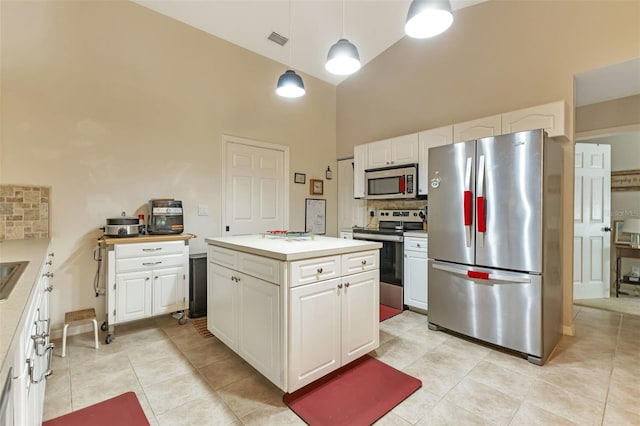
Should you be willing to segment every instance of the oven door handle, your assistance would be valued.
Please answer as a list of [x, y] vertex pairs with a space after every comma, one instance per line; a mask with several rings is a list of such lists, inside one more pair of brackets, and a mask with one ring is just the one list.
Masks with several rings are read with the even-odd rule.
[[358, 234], [354, 232], [353, 239], [359, 240], [376, 241], [402, 242], [403, 242], [403, 236], [394, 235], [374, 234]]

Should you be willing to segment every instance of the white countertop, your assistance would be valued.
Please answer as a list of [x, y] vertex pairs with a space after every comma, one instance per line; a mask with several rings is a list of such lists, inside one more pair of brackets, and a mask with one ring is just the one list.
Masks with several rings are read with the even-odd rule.
[[6, 240], [0, 242], [0, 263], [20, 261], [30, 261], [7, 300], [0, 303], [0, 366], [4, 363], [8, 351], [22, 317], [25, 307], [33, 289], [39, 278], [39, 273], [45, 260], [50, 241], [49, 239], [33, 239], [29, 240]]
[[415, 230], [413, 231], [405, 231], [403, 234], [403, 236], [408, 237], [412, 237], [427, 238], [428, 236], [428, 232], [426, 231], [419, 230]]
[[235, 250], [285, 261], [289, 261], [362, 251], [378, 249], [382, 247], [381, 243], [371, 241], [343, 239], [321, 236], [298, 238], [289, 239], [273, 236], [252, 235], [211, 238], [206, 238], [205, 241], [209, 244]]

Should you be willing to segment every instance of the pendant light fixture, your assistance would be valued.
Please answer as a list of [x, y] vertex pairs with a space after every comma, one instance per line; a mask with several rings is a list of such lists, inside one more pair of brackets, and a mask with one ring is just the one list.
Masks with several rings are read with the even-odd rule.
[[345, 31], [345, 0], [342, 0], [342, 36], [329, 50], [325, 66], [326, 70], [333, 74], [340, 75], [348, 75], [353, 73], [360, 69], [361, 66], [358, 51], [355, 45], [350, 42], [344, 37]]
[[[279, 96], [289, 98], [298, 98], [306, 94], [302, 78], [291, 69], [288, 69], [279, 78], [277, 84], [276, 92]], [[292, 35], [291, 30], [292, 26], [291, 21], [291, 0], [289, 0], [289, 41], [290, 45], [289, 50], [289, 67], [291, 68], [292, 44]]]
[[447, 30], [451, 25], [453, 21], [452, 9], [449, 0], [413, 0], [409, 8], [405, 28], [405, 33], [412, 38], [427, 38], [435, 36]]

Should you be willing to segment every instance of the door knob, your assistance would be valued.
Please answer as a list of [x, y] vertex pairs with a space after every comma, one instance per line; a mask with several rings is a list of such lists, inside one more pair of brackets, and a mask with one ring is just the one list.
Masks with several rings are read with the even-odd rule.
[[612, 228], [610, 227], [604, 227], [604, 232], [611, 232], [612, 230]]

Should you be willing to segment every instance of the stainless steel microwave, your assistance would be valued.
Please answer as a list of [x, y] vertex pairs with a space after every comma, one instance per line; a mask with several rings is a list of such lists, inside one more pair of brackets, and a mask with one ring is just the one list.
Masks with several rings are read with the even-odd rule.
[[416, 163], [402, 166], [365, 170], [365, 199], [412, 199], [419, 198], [417, 189], [418, 179], [418, 167]]

